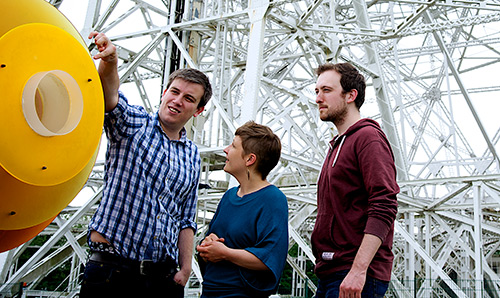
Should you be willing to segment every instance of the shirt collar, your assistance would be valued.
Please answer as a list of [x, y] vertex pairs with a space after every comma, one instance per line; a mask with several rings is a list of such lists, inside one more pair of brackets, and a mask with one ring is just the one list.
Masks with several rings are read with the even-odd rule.
[[177, 140], [171, 140], [165, 133], [162, 128], [161, 124], [160, 123], [159, 114], [157, 111], [154, 116], [154, 120], [158, 128], [164, 135], [169, 141], [173, 141], [180, 142], [186, 144], [188, 139], [187, 138], [187, 132], [184, 126], [180, 132], [180, 138]]

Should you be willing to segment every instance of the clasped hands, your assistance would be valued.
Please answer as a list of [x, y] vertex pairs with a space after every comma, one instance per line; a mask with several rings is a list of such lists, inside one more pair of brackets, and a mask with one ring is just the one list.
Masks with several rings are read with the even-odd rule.
[[206, 262], [218, 262], [226, 259], [226, 253], [229, 248], [224, 244], [224, 238], [219, 238], [216, 234], [212, 233], [204, 238], [201, 244], [197, 245], [196, 249], [199, 253], [199, 256]]

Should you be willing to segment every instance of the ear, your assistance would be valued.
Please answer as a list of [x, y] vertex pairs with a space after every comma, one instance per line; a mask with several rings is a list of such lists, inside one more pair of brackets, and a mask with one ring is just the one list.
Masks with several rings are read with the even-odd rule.
[[204, 111], [204, 107], [201, 107], [197, 108], [197, 109], [193, 115], [193, 117], [196, 117]]
[[251, 153], [246, 156], [246, 165], [247, 167], [252, 165], [255, 164], [255, 163], [257, 159], [256, 155], [253, 153]]
[[160, 103], [161, 105], [164, 101], [165, 96], [168, 90], [169, 89], [165, 89], [162, 94], [161, 98], [160, 99]]
[[356, 89], [351, 89], [346, 95], [347, 103], [351, 103], [354, 102], [357, 96], [358, 92]]

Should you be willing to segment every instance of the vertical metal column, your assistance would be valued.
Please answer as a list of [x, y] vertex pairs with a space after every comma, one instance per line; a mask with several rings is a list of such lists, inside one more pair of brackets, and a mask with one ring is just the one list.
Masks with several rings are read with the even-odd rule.
[[484, 279], [482, 266], [483, 262], [483, 252], [482, 229], [482, 205], [481, 203], [482, 199], [482, 195], [481, 188], [479, 184], [481, 182], [475, 182], [473, 185], [474, 211], [474, 228], [473, 226], [474, 234], [474, 265], [475, 287], [475, 297], [483, 297], [484, 288], [483, 287], [483, 281]]
[[[389, 99], [387, 97], [386, 87], [383, 75], [383, 71], [378, 56], [378, 51], [376, 47], [373, 43], [367, 43], [365, 46], [367, 61], [375, 75], [373, 77], [373, 83], [376, 93], [377, 101], [381, 115], [382, 125], [389, 141], [394, 152], [398, 178], [400, 180], [407, 180], [407, 168], [405, 159], [403, 156], [397, 128], [394, 119]], [[371, 29], [371, 25], [365, 1], [355, 0], [357, 1], [353, 1], [353, 6], [356, 12], [357, 21], [360, 28]]]
[[257, 0], [255, 1], [249, 1], [249, 7], [248, 12], [251, 23], [251, 28], [249, 34], [249, 38], [245, 76], [242, 112], [240, 120], [240, 125], [250, 120], [255, 120], [257, 112], [257, 108], [256, 105], [259, 93], [261, 76], [262, 76], [263, 46], [264, 41], [266, 14], [269, 8], [269, 0]]

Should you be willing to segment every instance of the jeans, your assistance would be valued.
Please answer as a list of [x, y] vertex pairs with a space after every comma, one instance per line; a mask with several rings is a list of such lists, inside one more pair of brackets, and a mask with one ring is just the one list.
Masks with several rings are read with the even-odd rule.
[[173, 275], [166, 277], [155, 275], [146, 276], [134, 271], [134, 272], [124, 269], [114, 265], [89, 261], [85, 268], [79, 298], [91, 297], [93, 298], [104, 297], [108, 298], [115, 297], [174, 297], [179, 298], [184, 297], [184, 287], [176, 284], [173, 280]]
[[219, 293], [221, 292], [215, 293], [208, 293], [205, 291], [203, 291], [201, 297], [202, 298], [232, 298], [230, 297], [239, 298], [266, 298], [270, 296], [269, 294], [253, 293], [244, 293], [240, 291], [236, 291], [232, 293]]
[[[335, 298], [339, 297], [339, 289], [342, 282], [349, 270], [345, 270], [334, 273], [327, 279], [319, 279], [318, 286], [315, 298]], [[366, 280], [361, 296], [363, 298], [383, 298], [388, 288], [389, 283], [385, 281], [380, 280], [367, 276]]]

